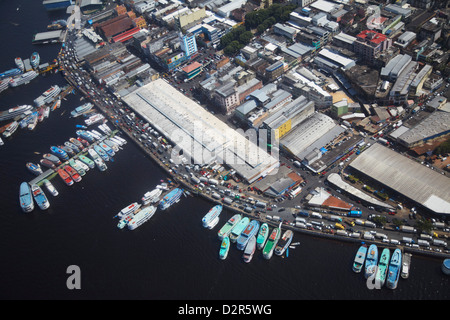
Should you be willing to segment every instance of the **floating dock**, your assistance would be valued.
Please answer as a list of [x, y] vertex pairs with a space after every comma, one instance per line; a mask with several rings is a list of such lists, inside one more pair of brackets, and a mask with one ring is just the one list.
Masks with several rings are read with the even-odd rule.
[[55, 30], [53, 31], [49, 31], [38, 33], [33, 36], [32, 44], [48, 44], [57, 43], [61, 42], [63, 38], [64, 32], [63, 30]]

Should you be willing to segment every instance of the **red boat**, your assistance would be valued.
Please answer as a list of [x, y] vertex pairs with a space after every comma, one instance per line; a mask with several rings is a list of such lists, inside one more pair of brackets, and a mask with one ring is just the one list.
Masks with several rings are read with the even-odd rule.
[[64, 169], [70, 176], [75, 182], [80, 182], [82, 178], [81, 177], [75, 169], [68, 165], [66, 165], [65, 164]]
[[90, 146], [89, 142], [84, 139], [83, 139], [79, 137], [76, 139], [82, 143], [84, 147], [88, 147]]
[[58, 173], [59, 175], [65, 183], [69, 186], [73, 185], [73, 181], [69, 174], [65, 171], [62, 169], [58, 169]]

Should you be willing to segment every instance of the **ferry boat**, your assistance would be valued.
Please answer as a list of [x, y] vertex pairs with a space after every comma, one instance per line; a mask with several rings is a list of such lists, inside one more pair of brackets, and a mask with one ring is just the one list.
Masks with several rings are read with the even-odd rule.
[[80, 137], [77, 137], [76, 140], [80, 142], [85, 148], [90, 146], [90, 143], [86, 140]]
[[396, 289], [398, 284], [399, 277], [400, 277], [402, 261], [402, 254], [401, 250], [397, 248], [394, 251], [389, 264], [386, 281], [386, 286], [391, 289]]
[[35, 112], [32, 112], [28, 114], [19, 122], [20, 128], [24, 128], [28, 126], [28, 125], [31, 121]]
[[442, 264], [441, 267], [442, 272], [446, 275], [450, 275], [450, 259], [445, 259]]
[[84, 176], [86, 173], [84, 169], [76, 163], [74, 159], [70, 159], [69, 162], [69, 166], [71, 166], [80, 176]]
[[371, 276], [375, 274], [377, 268], [378, 258], [378, 249], [376, 245], [375, 244], [371, 244], [368, 249], [367, 256], [366, 254], [365, 269], [365, 278], [367, 279]]
[[107, 166], [105, 162], [100, 158], [98, 158], [94, 160], [94, 162], [97, 167], [100, 171], [105, 171], [107, 170]]
[[165, 210], [175, 203], [178, 202], [183, 192], [183, 189], [177, 188], [175, 188], [162, 198], [162, 199], [159, 204], [159, 208], [162, 210]]
[[31, 187], [31, 189], [34, 199], [41, 210], [45, 210], [49, 208], [50, 204], [45, 194], [42, 189], [38, 186], [34, 184]]
[[31, 66], [36, 69], [39, 65], [40, 61], [40, 57], [38, 53], [39, 52], [33, 52], [30, 59]]
[[403, 279], [407, 279], [409, 276], [409, 272], [411, 260], [412, 255], [409, 253], [405, 253], [403, 254], [402, 263], [401, 276]]
[[24, 64], [22, 58], [18, 57], [15, 58], [15, 63], [18, 68], [23, 72], [24, 70]]
[[121, 218], [133, 213], [135, 213], [141, 206], [141, 204], [134, 202], [120, 210], [118, 214], [116, 216]]
[[28, 130], [34, 130], [35, 126], [36, 127], [38, 120], [38, 112], [33, 112], [29, 121], [27, 124], [27, 125]]
[[157, 188], [153, 190], [145, 193], [141, 200], [143, 204], [143, 205], [147, 205], [151, 203], [157, 203], [160, 199], [161, 193], [162, 195], [162, 190]]
[[9, 80], [9, 86], [14, 87], [16, 87], [24, 84], [28, 84], [31, 80], [35, 79], [38, 75], [38, 74], [36, 71], [32, 70], [24, 73]]
[[277, 246], [275, 248], [275, 254], [279, 256], [283, 255], [284, 253], [291, 243], [293, 238], [294, 233], [290, 230], [286, 230], [283, 235], [278, 242]]
[[122, 229], [131, 221], [133, 214], [129, 214], [129, 215], [122, 217], [119, 221], [117, 225], [117, 228]]
[[274, 228], [267, 241], [263, 249], [263, 256], [265, 259], [269, 259], [273, 256], [273, 252], [279, 240], [281, 231], [281, 222], [279, 226], [279, 227]]
[[219, 253], [219, 257], [222, 261], [223, 260], [227, 258], [230, 247], [230, 240], [228, 236], [226, 236], [222, 239]]
[[92, 116], [85, 120], [86, 125], [89, 126], [102, 121], [105, 119], [103, 115], [101, 114], [96, 114]]
[[69, 186], [73, 185], [73, 180], [68, 173], [64, 170], [60, 168], [57, 171], [62, 180]]
[[209, 211], [202, 219], [203, 228], [204, 227], [210, 229], [211, 229], [218, 223], [220, 214], [222, 211], [222, 205], [217, 205], [212, 208]]
[[108, 155], [108, 156], [113, 157], [115, 154], [114, 150], [110, 147], [104, 142], [100, 142], [99, 145]]
[[69, 142], [76, 146], [80, 151], [84, 149], [84, 145], [78, 140], [72, 137], [70, 139], [69, 137]]
[[64, 160], [68, 160], [69, 158], [68, 154], [62, 149], [58, 147], [54, 146], [53, 145], [50, 149], [52, 154], [58, 157], [59, 159]]
[[47, 90], [40, 96], [38, 98], [34, 99], [34, 102], [37, 107], [40, 107], [47, 103], [48, 103], [52, 102], [55, 97], [61, 92], [61, 88], [57, 85], [53, 85], [55, 86], [52, 86]]
[[79, 106], [72, 111], [71, 114], [72, 117], [77, 117], [84, 114], [92, 109], [94, 106], [92, 103], [88, 102], [84, 104], [83, 104], [80, 106]]
[[27, 213], [33, 211], [34, 209], [34, 203], [32, 195], [31, 188], [27, 182], [22, 182], [20, 186], [19, 197], [19, 202], [23, 212]]
[[243, 258], [244, 262], [248, 263], [251, 261], [256, 250], [257, 241], [255, 235], [253, 235], [249, 240], [246, 245], [245, 248], [242, 258]]
[[65, 145], [60, 145], [57, 147], [63, 150], [71, 157], [75, 156], [75, 151], [71, 148]]
[[387, 248], [384, 248], [380, 257], [376, 274], [375, 283], [379, 283], [382, 287], [385, 284], [386, 280], [387, 273], [390, 257], [390, 250]]
[[356, 273], [360, 273], [364, 264], [364, 263], [366, 256], [368, 250], [367, 245], [364, 244], [360, 246], [357, 252], [352, 266], [352, 270]]
[[251, 237], [257, 234], [260, 225], [259, 221], [255, 220], [252, 220], [241, 233], [237, 239], [236, 241], [238, 250], [244, 250], [244, 249], [248, 242]]
[[71, 151], [72, 149], [74, 153], [79, 153], [81, 151], [77, 146], [72, 143], [68, 141], [66, 141], [65, 143], [64, 141], [64, 146], [65, 146], [71, 149]]
[[29, 111], [32, 111], [33, 107], [30, 105], [19, 105], [21, 106], [14, 107], [2, 112], [0, 112], [0, 121], [3, 121], [15, 118], [15, 117], [23, 114]]
[[82, 179], [79, 173], [73, 168], [69, 165], [64, 165], [63, 169], [66, 171], [75, 182], [80, 182]]
[[49, 180], [45, 179], [43, 181], [44, 185], [47, 189], [53, 196], [57, 196], [59, 194], [55, 187], [53, 185]]
[[43, 157], [45, 160], [49, 160], [50, 161], [56, 165], [60, 165], [61, 163], [60, 159], [56, 156], [51, 154], [44, 154]]
[[257, 237], [256, 242], [257, 249], [262, 249], [264, 246], [267, 239], [269, 235], [269, 227], [267, 223], [263, 223], [260, 228]]
[[0, 73], [0, 79], [3, 79], [13, 77], [21, 74], [22, 72], [23, 71], [18, 68], [15, 68], [8, 70], [2, 73]]
[[223, 227], [219, 230], [218, 235], [218, 236], [221, 241], [224, 237], [229, 236], [230, 233], [234, 226], [242, 219], [242, 215], [240, 214], [235, 214], [235, 215], [231, 217]]
[[8, 78], [1, 79], [0, 82], [0, 92], [2, 92], [8, 88], [9, 88], [11, 79], [12, 79], [12, 77], [8, 77]]
[[39, 175], [43, 173], [43, 172], [39, 164], [35, 164], [31, 162], [27, 162], [29, 163], [26, 163], [26, 166], [29, 171], [38, 176]]
[[96, 153], [105, 161], [109, 161], [110, 159], [110, 158], [104, 149], [97, 145], [93, 145], [95, 146], [93, 147]]
[[234, 243], [242, 232], [247, 226], [250, 222], [250, 219], [247, 217], [245, 217], [239, 221], [232, 229], [229, 238], [230, 236], [230, 241]]
[[147, 206], [149, 207], [145, 207], [136, 213], [134, 215], [130, 221], [128, 222], [127, 226], [129, 230], [133, 230], [140, 226], [147, 221], [153, 216], [157, 209], [155, 206]]
[[95, 163], [90, 159], [84, 155], [79, 155], [78, 158], [90, 168], [93, 169], [95, 167]]
[[10, 137], [17, 129], [19, 125], [20, 124], [16, 121], [13, 121], [6, 129], [3, 133], [3, 136], [6, 138]]

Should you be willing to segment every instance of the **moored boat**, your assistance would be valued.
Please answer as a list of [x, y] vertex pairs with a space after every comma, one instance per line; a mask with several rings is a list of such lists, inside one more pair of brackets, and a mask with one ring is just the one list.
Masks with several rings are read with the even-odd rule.
[[41, 210], [45, 210], [49, 208], [50, 204], [45, 194], [42, 189], [38, 186], [34, 184], [32, 186], [31, 184], [31, 189], [34, 199]]
[[219, 253], [219, 257], [222, 261], [223, 260], [227, 258], [230, 247], [230, 240], [228, 236], [226, 236], [222, 239]]
[[24, 65], [23, 61], [20, 57], [16, 57], [15, 59], [15, 63], [18, 68], [23, 72], [24, 70]]
[[179, 200], [183, 192], [183, 189], [177, 188], [175, 188], [162, 198], [160, 202], [159, 203], [159, 207], [161, 210], [165, 210], [175, 203], [177, 203]]
[[450, 259], [444, 259], [443, 264], [442, 262], [441, 268], [442, 272], [446, 275], [450, 275]]
[[45, 179], [43, 181], [44, 185], [47, 189], [53, 196], [57, 196], [59, 194], [55, 187], [53, 185], [49, 180]]
[[75, 151], [71, 148], [65, 145], [60, 145], [57, 147], [65, 151], [68, 155], [72, 157], [73, 156], [75, 156]]
[[256, 242], [257, 249], [262, 249], [264, 246], [267, 239], [269, 235], [269, 227], [267, 223], [263, 223], [260, 228], [256, 239], [257, 243]]
[[27, 182], [22, 182], [20, 186], [19, 197], [19, 202], [23, 212], [27, 213], [33, 211], [34, 209], [34, 203], [31, 188]]
[[64, 165], [63, 169], [66, 171], [75, 182], [80, 182], [82, 179], [80, 174], [73, 168], [69, 165]]
[[217, 205], [212, 208], [209, 211], [202, 219], [203, 227], [211, 229], [212, 228], [216, 225], [218, 221], [218, 217], [219, 217], [222, 210], [222, 206], [221, 205]]
[[54, 163], [49, 160], [45, 159], [40, 159], [40, 163], [41, 165], [51, 169], [56, 169], [56, 167]]
[[84, 147], [89, 147], [90, 145], [90, 143], [86, 140], [80, 137], [76, 137], [78, 138], [76, 140], [80, 142], [83, 146]]
[[113, 157], [115, 154], [114, 150], [110, 147], [104, 142], [100, 142], [99, 145], [108, 155], [108, 156]]
[[52, 105], [51, 110], [54, 111], [58, 108], [60, 108], [61, 103], [61, 99], [57, 99], [55, 103]]
[[118, 217], [122, 218], [123, 217], [136, 212], [141, 206], [139, 203], [135, 202], [134, 202], [120, 210], [116, 217]]
[[32, 66], [32, 67], [36, 69], [39, 65], [40, 61], [40, 57], [38, 53], [39, 52], [33, 52], [31, 56], [30, 62]]
[[43, 157], [45, 160], [49, 160], [50, 161], [56, 165], [60, 165], [61, 163], [60, 159], [56, 156], [51, 154], [44, 154]]
[[95, 164], [100, 171], [105, 171], [107, 170], [107, 166], [105, 162], [100, 158], [96, 158], [94, 161]]
[[272, 257], [273, 253], [274, 250], [280, 237], [281, 229], [281, 224], [280, 222], [280, 226], [273, 229], [263, 249], [263, 256], [265, 259], [269, 259]]
[[78, 140], [72, 137], [70, 139], [69, 137], [69, 142], [76, 146], [80, 151], [84, 149], [84, 146], [81, 141]]
[[110, 158], [104, 149], [97, 145], [93, 145], [95, 146], [93, 147], [96, 153], [105, 161], [109, 161], [110, 159]]
[[391, 258], [388, 269], [386, 281], [386, 286], [391, 289], [396, 289], [398, 284], [399, 277], [400, 277], [402, 261], [402, 254], [401, 250], [397, 248], [394, 251]]
[[132, 216], [132, 219], [128, 222], [127, 226], [129, 230], [133, 230], [140, 226], [147, 221], [153, 216], [157, 209], [155, 206], [149, 206], [143, 208]]
[[57, 171], [62, 180], [69, 186], [73, 185], [73, 180], [69, 174], [64, 170], [60, 168]]
[[43, 172], [39, 164], [35, 164], [31, 162], [27, 162], [29, 163], [26, 163], [26, 166], [29, 171], [36, 175], [39, 175], [43, 173]]
[[33, 130], [36, 126], [38, 121], [38, 112], [33, 112], [28, 122], [27, 123], [27, 127], [29, 130]]
[[409, 272], [411, 260], [412, 255], [409, 253], [404, 253], [403, 255], [402, 262], [401, 278], [406, 279], [409, 277]]
[[77, 146], [72, 143], [68, 141], [66, 141], [65, 143], [64, 141], [64, 146], [65, 146], [71, 149], [75, 154], [80, 152], [81, 151]]
[[248, 263], [251, 261], [256, 250], [256, 237], [254, 234], [249, 240], [246, 245], [244, 251], [243, 255], [242, 257], [245, 262]]
[[239, 221], [232, 229], [230, 233], [230, 241], [234, 243], [242, 232], [247, 226], [250, 222], [250, 219], [247, 217], [245, 217]]
[[252, 236], [256, 235], [258, 231], [260, 226], [259, 221], [255, 220], [252, 220], [241, 233], [237, 239], [236, 238], [237, 248], [239, 250], [244, 250], [247, 243], [250, 239]]
[[67, 152], [60, 148], [55, 146], [52, 146], [50, 149], [52, 154], [56, 156], [60, 159], [63, 160], [68, 160], [69, 158]]
[[367, 250], [368, 250], [367, 245], [364, 244], [360, 246], [355, 256], [354, 261], [352, 266], [352, 270], [357, 273], [360, 273], [364, 264], [365, 258], [366, 258]]
[[162, 193], [162, 190], [157, 188], [153, 190], [145, 193], [141, 200], [144, 206], [145, 205], [152, 203], [155, 203], [159, 201]]
[[367, 256], [366, 254], [365, 269], [365, 278], [367, 279], [375, 274], [377, 268], [378, 258], [378, 249], [376, 245], [375, 244], [371, 244], [368, 249]]
[[242, 219], [242, 215], [238, 214], [235, 214], [235, 215], [231, 217], [223, 227], [219, 230], [218, 235], [219, 239], [222, 240], [225, 236], [229, 236], [230, 233], [234, 226]]
[[376, 271], [375, 283], [379, 283], [382, 287], [385, 284], [387, 273], [390, 257], [390, 251], [388, 248], [384, 248], [380, 257], [378, 264], [377, 273]]
[[90, 144], [91, 143], [95, 142], [95, 138], [92, 135], [92, 134], [87, 131], [83, 130], [78, 130], [77, 129], [76, 134], [83, 139], [87, 140]]
[[84, 169], [76, 163], [74, 159], [70, 159], [68, 163], [80, 176], [84, 176], [86, 173]]
[[19, 125], [20, 124], [16, 121], [13, 121], [12, 123], [8, 125], [8, 126], [3, 133], [3, 136], [6, 137], [6, 138], [11, 136], [17, 129]]
[[90, 159], [84, 155], [79, 155], [78, 158], [90, 168], [92, 169], [95, 168], [95, 163]]
[[88, 102], [76, 108], [71, 112], [71, 116], [74, 117], [76, 117], [81, 116], [81, 115], [86, 113], [92, 109], [94, 105], [92, 103]]
[[292, 231], [290, 230], [286, 230], [283, 235], [282, 235], [275, 248], [275, 254], [279, 256], [283, 255], [291, 243], [294, 235]]

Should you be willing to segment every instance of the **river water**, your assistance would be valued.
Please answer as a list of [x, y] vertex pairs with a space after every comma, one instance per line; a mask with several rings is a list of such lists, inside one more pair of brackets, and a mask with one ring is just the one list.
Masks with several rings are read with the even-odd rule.
[[[80, 94], [70, 94], [59, 109], [51, 114], [32, 131], [20, 129], [0, 148], [0, 167], [1, 175], [0, 196], [2, 203], [2, 231], [0, 235], [0, 297], [4, 299], [131, 299], [164, 300], [352, 300], [392, 299], [397, 300], [450, 299], [450, 278], [443, 275], [440, 269], [441, 260], [413, 255], [409, 280], [400, 279], [397, 289], [368, 289], [364, 277], [350, 270], [358, 245], [296, 234], [293, 241], [302, 243], [283, 258], [275, 256], [270, 260], [263, 259], [259, 251], [248, 265], [241, 258], [242, 253], [233, 246], [225, 262], [218, 258], [219, 243], [216, 232], [232, 216], [231, 212], [223, 211], [219, 223], [212, 231], [202, 227], [201, 219], [213, 204], [195, 197], [183, 197], [180, 202], [166, 211], [157, 211], [152, 219], [134, 231], [116, 229], [117, 220], [112, 218], [121, 208], [140, 199], [145, 192], [154, 188], [165, 176], [162, 170], [135, 145], [130, 140], [108, 165], [108, 171], [90, 170], [80, 183], [67, 187], [58, 176], [52, 180], [59, 193], [58, 198], [48, 194], [51, 205], [45, 213], [36, 208], [32, 213], [22, 214], [18, 201], [19, 184], [23, 181], [30, 181], [34, 177], [25, 167], [26, 162], [31, 161], [37, 163], [52, 145], [62, 144], [75, 135], [75, 124], [82, 124], [82, 118], [69, 118], [70, 111], [82, 103]], [[0, 21], [4, 45], [1, 51], [0, 70], [14, 68], [14, 57], [21, 56], [24, 60], [37, 50], [41, 57], [41, 63], [53, 60], [59, 51], [60, 45], [32, 46], [32, 33], [45, 31], [48, 22], [67, 15], [59, 13], [48, 14], [40, 1], [17, 0], [13, 1], [0, 1]], [[30, 84], [1, 92], [0, 97], [0, 111], [21, 104], [32, 104], [32, 100], [55, 83], [62, 86], [66, 83], [60, 74], [51, 74], [34, 79]], [[81, 272], [81, 290], [69, 290], [66, 284], [68, 278], [67, 267], [77, 265]]]

